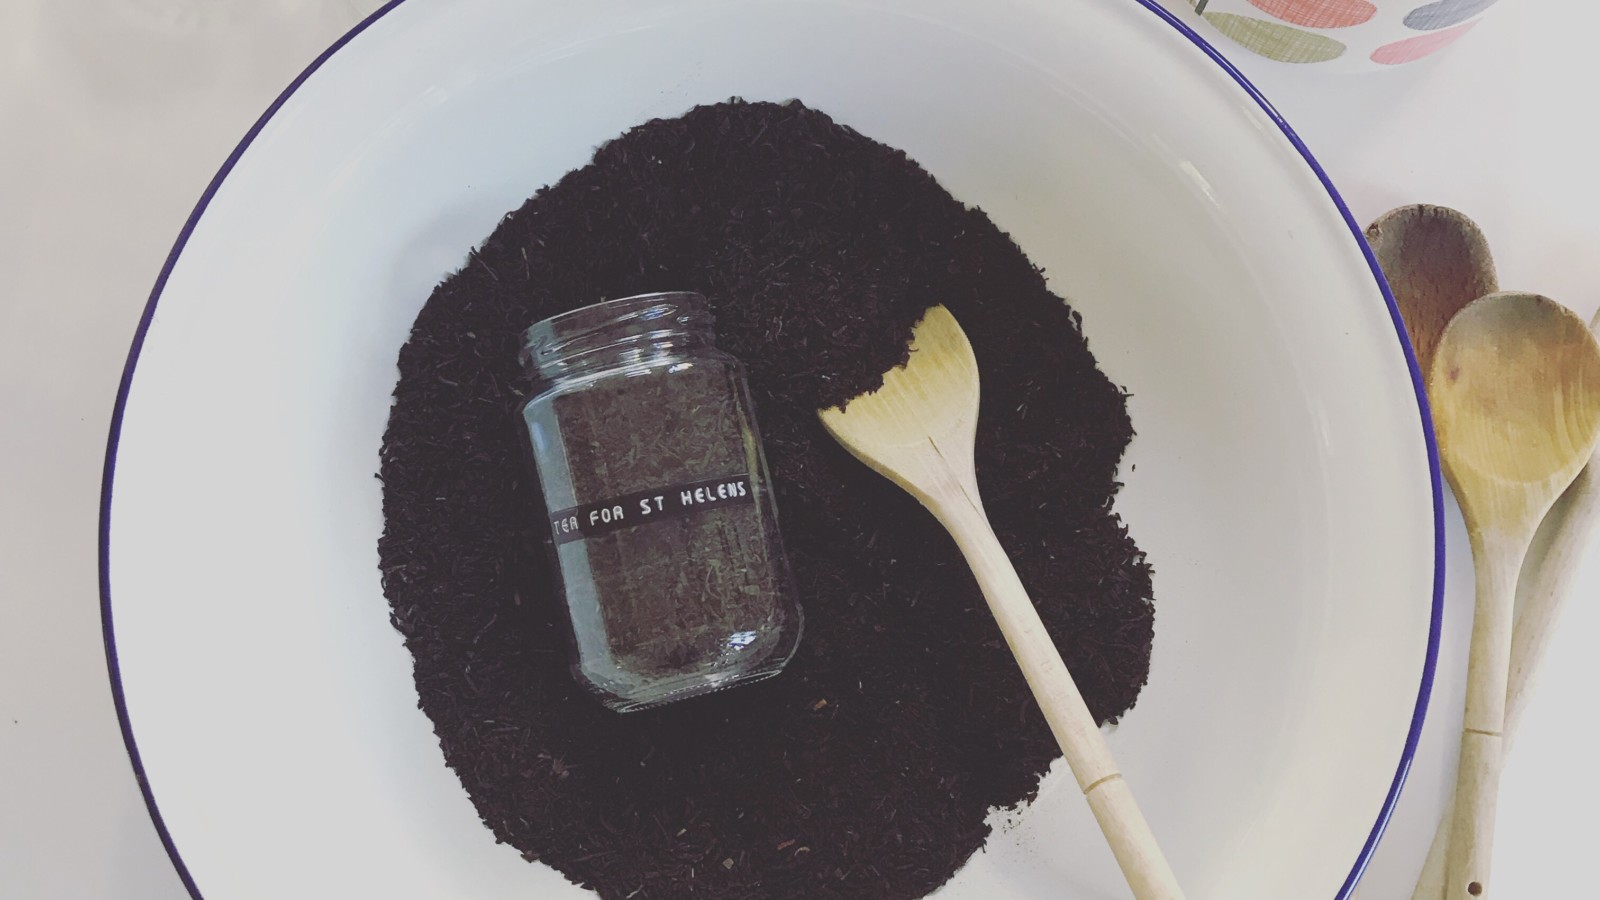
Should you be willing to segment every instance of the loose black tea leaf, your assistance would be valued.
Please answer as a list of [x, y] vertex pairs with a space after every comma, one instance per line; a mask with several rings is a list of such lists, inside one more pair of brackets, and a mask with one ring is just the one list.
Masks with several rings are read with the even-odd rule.
[[[986, 810], [1028, 800], [1058, 750], [949, 536], [911, 498], [849, 456], [824, 433], [814, 412], [878, 385], [881, 373], [905, 359], [910, 330], [929, 305], [946, 304], [967, 330], [984, 376], [977, 470], [989, 514], [1096, 717], [1113, 719], [1132, 705], [1146, 677], [1154, 625], [1149, 566], [1111, 510], [1117, 464], [1132, 434], [1123, 394], [1098, 371], [1073, 311], [1047, 290], [1041, 274], [982, 212], [961, 206], [910, 159], [804, 106], [731, 102], [644, 124], [599, 149], [592, 164], [568, 175], [506, 218], [462, 270], [435, 289], [400, 356], [400, 379], [382, 453], [386, 530], [380, 548], [385, 591], [414, 660], [417, 689], [450, 764], [496, 837], [608, 898], [734, 900], [919, 897], [942, 885], [987, 839]], [[521, 331], [535, 320], [598, 300], [657, 290], [698, 290], [713, 303], [721, 347], [746, 362], [807, 630], [799, 652], [779, 679], [625, 717], [605, 710], [573, 682], [542, 540], [549, 532], [538, 493], [524, 467], [511, 411], [526, 390], [516, 360]]]

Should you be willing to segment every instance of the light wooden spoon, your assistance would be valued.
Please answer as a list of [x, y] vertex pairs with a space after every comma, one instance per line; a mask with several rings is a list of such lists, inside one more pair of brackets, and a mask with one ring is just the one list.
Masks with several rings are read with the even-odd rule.
[[1426, 380], [1440, 335], [1454, 315], [1473, 300], [1498, 290], [1495, 268], [1486, 239], [1472, 219], [1451, 208], [1416, 203], [1389, 211], [1372, 223], [1365, 235], [1391, 288], [1416, 355], [1419, 372]]
[[[1537, 555], [1520, 584], [1520, 600], [1514, 620], [1506, 701], [1504, 734], [1506, 750], [1514, 740], [1554, 626], [1569, 595], [1572, 581], [1600, 519], [1600, 444], [1596, 445], [1587, 464], [1565, 493], [1566, 506], [1551, 513], [1552, 538], [1542, 557]], [[1451, 817], [1449, 810], [1437, 830], [1413, 895], [1413, 900], [1439, 900], [1444, 896], [1445, 868]], [[1591, 331], [1600, 334], [1600, 311], [1591, 322]]]
[[1562, 306], [1538, 295], [1506, 292], [1480, 297], [1456, 315], [1442, 334], [1428, 378], [1442, 462], [1464, 516], [1474, 557], [1476, 595], [1465, 712], [1446, 873], [1446, 900], [1470, 900], [1487, 896], [1495, 805], [1502, 759], [1515, 587], [1520, 568], [1540, 521], [1590, 457], [1600, 432], [1600, 346], [1581, 319]]
[[822, 424], [848, 451], [922, 502], [952, 535], [973, 572], [1135, 897], [1139, 900], [1177, 900], [1184, 896], [1087, 706], [988, 521], [980, 499], [974, 468], [974, 447], [980, 395], [977, 364], [970, 343], [952, 315], [940, 305], [929, 310], [914, 331], [910, 359], [905, 366], [886, 373], [880, 390], [850, 400], [844, 409], [821, 410]]

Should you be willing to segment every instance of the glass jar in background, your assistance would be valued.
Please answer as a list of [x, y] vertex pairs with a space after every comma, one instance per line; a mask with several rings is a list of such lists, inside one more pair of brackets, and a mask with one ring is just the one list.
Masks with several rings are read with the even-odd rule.
[[803, 622], [777, 525], [777, 513], [741, 362], [716, 348], [713, 317], [704, 296], [681, 292], [642, 295], [601, 302], [541, 321], [526, 330], [522, 359], [536, 391], [520, 409], [548, 513], [552, 550], [575, 645], [574, 675], [612, 709], [629, 712], [770, 677], [781, 670], [796, 650]]

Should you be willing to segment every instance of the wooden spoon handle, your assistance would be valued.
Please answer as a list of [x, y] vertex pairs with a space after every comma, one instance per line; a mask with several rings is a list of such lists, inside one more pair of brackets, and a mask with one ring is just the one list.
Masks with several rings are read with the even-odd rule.
[[[1556, 621], [1569, 594], [1572, 580], [1586, 552], [1600, 517], [1600, 463], [1591, 462], [1567, 491], [1568, 506], [1555, 525], [1556, 531], [1546, 553], [1532, 572], [1514, 621], [1505, 714], [1504, 750], [1510, 749]], [[1442, 900], [1452, 811], [1448, 810], [1437, 829], [1411, 900]]]
[[1598, 454], [1567, 490], [1568, 504], [1546, 551], [1535, 570], [1514, 621], [1506, 710], [1506, 738], [1509, 743], [1516, 730], [1560, 612], [1569, 593], [1572, 580], [1589, 550], [1591, 538], [1600, 519], [1600, 460]]
[[1517, 576], [1531, 538], [1532, 526], [1511, 532], [1480, 532], [1473, 534], [1476, 599], [1469, 657], [1467, 693], [1451, 827], [1450, 847], [1446, 863], [1446, 900], [1480, 900], [1488, 896], [1495, 810], [1502, 764], [1514, 594]]
[[1151, 830], [1121, 774], [1107, 744], [1010, 561], [977, 502], [975, 487], [933, 510], [953, 536], [968, 563], [1026, 679], [1137, 900], [1182, 900], [1184, 895]]
[[1450, 849], [1446, 860], [1445, 897], [1449, 900], [1482, 900], [1488, 896], [1494, 822], [1503, 757], [1503, 736], [1463, 728], [1460, 745], [1457, 784], [1451, 819]]

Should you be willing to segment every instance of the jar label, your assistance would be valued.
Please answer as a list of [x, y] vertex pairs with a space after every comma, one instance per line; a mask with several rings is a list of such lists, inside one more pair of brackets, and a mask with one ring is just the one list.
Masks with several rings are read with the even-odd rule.
[[558, 545], [615, 531], [624, 528], [682, 516], [700, 511], [754, 502], [754, 485], [748, 473], [676, 484], [652, 490], [641, 491], [550, 513], [552, 540]]

